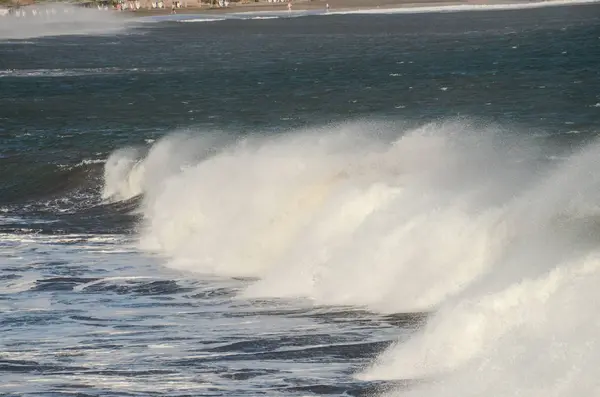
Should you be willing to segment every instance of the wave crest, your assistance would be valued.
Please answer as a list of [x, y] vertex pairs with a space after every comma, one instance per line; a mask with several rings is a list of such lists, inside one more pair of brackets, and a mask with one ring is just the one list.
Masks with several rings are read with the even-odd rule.
[[600, 389], [595, 372], [598, 354], [597, 287], [600, 275], [600, 207], [596, 204], [600, 191], [600, 144], [594, 143], [557, 161], [547, 146], [509, 131], [456, 120], [409, 129], [383, 123], [356, 123], [271, 136], [252, 136], [214, 146], [201, 139], [185, 140], [173, 136], [156, 143], [140, 165], [162, 170], [146, 174], [139, 190], [144, 193], [141, 245], [167, 256], [169, 266], [203, 273], [259, 277], [239, 294], [244, 297], [307, 297], [321, 304], [350, 304], [384, 312], [434, 312], [426, 324], [411, 337], [405, 336], [356, 377], [365, 380], [388, 379], [422, 379], [414, 388], [397, 392], [408, 396], [511, 396], [516, 394], [533, 397], [547, 396], [596, 395]]
[[[532, 162], [538, 161], [536, 150], [521, 137], [454, 121], [430, 124], [409, 131], [383, 123], [358, 123], [272, 136], [250, 136], [238, 141], [226, 139], [215, 146], [215, 137], [200, 139], [176, 134], [156, 143], [142, 160], [133, 152], [117, 152], [107, 161], [105, 195], [121, 199], [144, 192], [142, 245], [170, 257], [170, 266], [194, 271], [227, 275], [257, 276], [262, 279], [244, 291], [245, 296], [308, 296], [324, 303], [366, 305], [374, 309], [393, 312], [430, 310], [448, 297], [459, 292], [487, 268], [512, 236], [506, 218], [507, 204], [538, 175]], [[405, 280], [401, 289], [397, 288], [398, 280]]]

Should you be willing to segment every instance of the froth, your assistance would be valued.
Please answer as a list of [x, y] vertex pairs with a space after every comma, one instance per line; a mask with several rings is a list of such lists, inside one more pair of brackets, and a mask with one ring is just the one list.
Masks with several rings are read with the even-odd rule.
[[[107, 179], [107, 189], [127, 180], [126, 188], [112, 189], [123, 196], [144, 193], [141, 244], [164, 255], [171, 266], [200, 273], [255, 276], [258, 280], [239, 293], [243, 297], [307, 297], [321, 304], [348, 304], [385, 312], [432, 311], [428, 323], [408, 340], [390, 347], [371, 367], [356, 375], [362, 379], [423, 379], [423, 383], [401, 394], [420, 396], [515, 396], [596, 396], [600, 386], [593, 371], [597, 363], [599, 323], [596, 319], [600, 229], [596, 199], [600, 192], [600, 145], [595, 145], [553, 161], [540, 143], [508, 131], [453, 120], [410, 129], [383, 123], [354, 123], [273, 136], [248, 136], [241, 140], [185, 139], [175, 135], [158, 142], [132, 166], [127, 160], [121, 168], [108, 160], [107, 169], [124, 170]], [[139, 169], [146, 170], [143, 179], [136, 176]]]
[[397, 344], [384, 353], [371, 368], [358, 375], [362, 379], [386, 379], [409, 378], [425, 379], [422, 386], [401, 395], [428, 396], [478, 396], [483, 395], [506, 396], [596, 396], [600, 390], [595, 372], [598, 362], [598, 335], [600, 323], [594, 319], [598, 309], [597, 283], [600, 279], [600, 226], [597, 203], [600, 184], [596, 171], [599, 165], [600, 145], [592, 144], [551, 169], [521, 192], [508, 204], [501, 221], [510, 226], [512, 236], [489, 261], [486, 271], [452, 298], [444, 301], [423, 329], [407, 342]]
[[[481, 273], [503, 247], [505, 204], [536, 175], [533, 171], [522, 172], [535, 157], [523, 140], [503, 135], [491, 128], [477, 128], [461, 121], [427, 125], [408, 131], [393, 125], [373, 123], [349, 124], [274, 136], [252, 136], [217, 146], [210, 141], [182, 139], [180, 135], [171, 136], [155, 144], [146, 156], [133, 162], [131, 152], [117, 152], [107, 161], [106, 197], [124, 198], [145, 192], [142, 245], [167, 255], [171, 266], [199, 272], [260, 277], [259, 281], [243, 293], [247, 296], [308, 296], [324, 303], [367, 305], [383, 311], [428, 310], [462, 289]], [[191, 147], [200, 152], [212, 149], [211, 155], [184, 161]], [[397, 280], [405, 280], [399, 289]]]

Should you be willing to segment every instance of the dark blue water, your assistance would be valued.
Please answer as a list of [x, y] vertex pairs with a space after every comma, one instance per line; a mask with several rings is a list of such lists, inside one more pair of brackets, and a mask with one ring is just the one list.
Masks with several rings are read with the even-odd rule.
[[152, 23], [128, 33], [106, 36], [40, 38], [31, 43], [12, 42], [0, 44], [0, 96], [2, 183], [0, 199], [4, 203], [22, 202], [57, 189], [75, 187], [88, 177], [85, 170], [61, 173], [57, 165], [74, 165], [85, 159], [103, 159], [111, 150], [131, 144], [141, 144], [178, 128], [222, 129], [242, 134], [254, 131], [276, 132], [293, 128], [364, 118], [390, 118], [409, 123], [421, 123], [443, 118], [460, 116], [480, 118], [530, 132], [594, 134], [600, 101], [597, 6], [483, 13], [407, 15], [336, 16], [265, 20], [230, 20], [211, 23]]
[[[395, 362], [368, 373], [368, 365], [395, 340], [403, 340], [424, 323], [425, 315], [474, 285], [488, 297], [504, 284], [517, 286], [528, 277], [546, 277], [539, 269], [493, 276], [494, 289], [486, 282], [486, 264], [521, 267], [496, 258], [537, 258], [526, 263], [549, 263], [595, 251], [595, 164], [585, 159], [554, 172], [555, 164], [595, 141], [600, 125], [600, 5], [525, 10], [401, 15], [336, 15], [267, 19], [232, 19], [210, 22], [145, 21], [108, 34], [79, 34], [0, 40], [0, 391], [6, 395], [370, 395], [384, 391], [429, 396], [447, 395], [427, 384], [437, 371], [419, 373]], [[513, 387], [529, 396], [594, 395], [597, 387], [584, 372], [579, 379], [587, 388], [552, 388], [541, 374], [537, 390], [517, 381]], [[447, 393], [505, 393], [481, 363], [483, 386], [468, 391], [451, 377]], [[491, 243], [480, 250], [494, 254], [477, 256], [480, 236], [499, 242], [512, 233], [516, 237], [497, 254]], [[508, 346], [538, 352], [528, 344], [518, 345], [506, 330]], [[391, 210], [387, 203], [397, 200], [408, 185], [410, 196]], [[533, 226], [496, 227], [529, 217]], [[467, 377], [478, 371], [458, 365], [450, 368]], [[530, 241], [537, 254], [524, 254], [522, 241]], [[504, 369], [502, 360], [492, 355], [491, 362]], [[559, 224], [557, 235], [543, 234]], [[418, 266], [432, 271], [412, 275]], [[563, 345], [579, 338], [568, 334]], [[172, 143], [160, 139], [179, 134]], [[570, 360], [564, 368], [584, 363]]]

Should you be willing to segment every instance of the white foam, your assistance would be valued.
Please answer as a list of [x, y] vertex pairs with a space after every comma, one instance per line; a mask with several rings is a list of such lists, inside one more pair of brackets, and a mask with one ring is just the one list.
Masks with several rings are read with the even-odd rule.
[[117, 201], [131, 198], [153, 189], [161, 190], [162, 184], [167, 182], [169, 176], [180, 172], [191, 163], [207, 155], [216, 147], [220, 146], [222, 141], [229, 139], [225, 134], [206, 134], [200, 137], [194, 137], [183, 131], [162, 139], [160, 143], [153, 145], [146, 154], [143, 148], [128, 147], [116, 151], [110, 155], [105, 164], [103, 198], [109, 201]]
[[519, 10], [558, 6], [570, 6], [592, 4], [600, 2], [600, 0], [544, 0], [540, 1], [536, 1], [516, 3], [486, 4], [468, 4], [450, 5], [428, 6], [396, 7], [392, 8], [360, 9], [354, 10], [331, 11], [322, 15], [371, 14], [408, 14], [429, 13], [452, 12], [487, 11]]
[[280, 17], [276, 16], [256, 16], [251, 18], [251, 19], [256, 20], [262, 20], [273, 19], [277, 19]]
[[191, 19], [187, 19], [177, 21], [179, 22], [184, 23], [189, 23], [208, 22], [214, 22], [226, 20], [226, 18], [195, 18]]
[[511, 396], [518, 395], [534, 397], [550, 396], [596, 396], [600, 391], [600, 384], [595, 373], [598, 364], [600, 323], [595, 320], [599, 299], [597, 286], [600, 281], [600, 213], [596, 201], [600, 188], [600, 178], [594, 170], [599, 166], [600, 145], [594, 144], [560, 164], [557, 169], [518, 197], [511, 206], [514, 237], [477, 281], [468, 286], [452, 299], [445, 301], [423, 331], [407, 342], [393, 347], [381, 356], [374, 366], [360, 375], [361, 379], [388, 379], [411, 378], [436, 379], [440, 382], [425, 383], [409, 393], [397, 392], [403, 396]]
[[13, 294], [29, 290], [35, 285], [37, 279], [31, 278], [24, 279], [8, 280], [3, 280], [0, 284], [0, 294]]
[[419, 396], [596, 396], [600, 390], [596, 369], [600, 355], [598, 310], [600, 273], [600, 173], [600, 145], [595, 143], [578, 153], [565, 153], [550, 164], [545, 149], [535, 142], [506, 131], [457, 121], [431, 124], [408, 130], [389, 124], [359, 123], [300, 131], [275, 137], [257, 136], [219, 147], [215, 151], [180, 166], [179, 152], [185, 147], [188, 152], [207, 152], [203, 141], [179, 141], [173, 137], [157, 142], [141, 163], [150, 167], [160, 158], [162, 168], [171, 170], [138, 185], [144, 194], [141, 246], [164, 254], [170, 266], [208, 274], [260, 276], [240, 294], [245, 297], [307, 297], [318, 303], [351, 304], [385, 312], [435, 311], [427, 325], [411, 339], [390, 348], [368, 369], [358, 375], [362, 379], [425, 379], [423, 383], [400, 395]]
[[90, 282], [77, 285], [74, 289], [74, 291], [79, 292], [85, 289], [95, 285], [115, 281], [121, 281], [126, 280], [124, 281], [135, 280], [144, 280], [153, 279], [153, 277], [145, 276], [116, 276], [114, 277], [106, 277], [95, 280]]
[[154, 69], [140, 68], [129, 68], [105, 67], [103, 68], [81, 68], [59, 69], [8, 69], [0, 70], [0, 78], [5, 77], [17, 77], [21, 78], [34, 77], [55, 77], [76, 76], [99, 75], [111, 75], [133, 73], [162, 73], [166, 69], [158, 68]]
[[[510, 196], [517, 187], [495, 186], [489, 178], [514, 178], [516, 171], [501, 164], [508, 162], [493, 145], [494, 132], [476, 132], [461, 123], [431, 124], [410, 132], [398, 139], [387, 125], [365, 124], [346, 125], [333, 130], [301, 131], [274, 139], [255, 137], [229, 146], [193, 165], [181, 166], [183, 148], [190, 149], [190, 141], [181, 146], [173, 136], [156, 143], [148, 155], [133, 167], [128, 159], [122, 168], [110, 159], [107, 163], [106, 197], [127, 198], [133, 194], [146, 193], [142, 211], [146, 219], [141, 244], [171, 258], [170, 266], [207, 273], [260, 276], [264, 278], [244, 292], [248, 296], [307, 296], [325, 303], [368, 305], [383, 311], [428, 309], [460, 290], [483, 270], [502, 243], [496, 239], [504, 211], [501, 197]], [[401, 291], [397, 289], [394, 280], [403, 277], [413, 278]], [[139, 176], [142, 168], [153, 180]], [[359, 279], [363, 289], [352, 288]], [[130, 159], [118, 152], [113, 156]], [[415, 262], [421, 265], [415, 274]], [[485, 202], [492, 195], [495, 201]]]

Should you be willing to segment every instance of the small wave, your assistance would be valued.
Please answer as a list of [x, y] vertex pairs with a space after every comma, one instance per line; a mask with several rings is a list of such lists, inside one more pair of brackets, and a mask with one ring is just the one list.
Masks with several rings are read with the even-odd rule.
[[18, 275], [10, 275], [10, 277], [5, 277], [0, 280], [0, 294], [13, 294], [22, 292], [30, 290], [35, 286], [36, 280], [30, 277], [26, 278], [22, 278], [22, 276]]
[[150, 277], [136, 276], [130, 277], [121, 277], [99, 278], [87, 280], [78, 279], [74, 282], [70, 280], [57, 282], [52, 279], [48, 281], [45, 280], [41, 282], [42, 286], [47, 288], [46, 282], [52, 287], [61, 287], [67, 288], [76, 292], [95, 293], [102, 292], [112, 292], [121, 295], [129, 294], [144, 295], [168, 295], [192, 291], [193, 289], [180, 286], [175, 280], [157, 280]]
[[176, 72], [182, 72], [186, 69], [180, 67], [174, 68], [164, 68], [160, 67], [156, 68], [128, 68], [106, 67], [104, 68], [84, 68], [62, 69], [10, 69], [0, 70], [0, 78], [14, 77], [15, 78], [40, 77], [71, 77], [95, 75], [110, 75], [133, 74], [158, 74]]
[[7, 176], [0, 190], [0, 212], [0, 232], [22, 235], [34, 232], [46, 235], [72, 233], [82, 231], [104, 233], [130, 233], [138, 216], [135, 211], [139, 206], [139, 199], [134, 197], [114, 203], [104, 201], [101, 195], [102, 183], [102, 171], [104, 167], [105, 159], [85, 159], [77, 163], [69, 164], [31, 164], [24, 166], [18, 162], [12, 163], [7, 162], [1, 174]]
[[0, 70], [0, 78], [5, 77], [56, 77], [79, 76], [101, 74], [117, 74], [123, 72], [117, 68], [83, 68], [81, 69], [12, 69]]
[[35, 203], [48, 202], [52, 200], [63, 200], [74, 199], [70, 201], [93, 200], [96, 192], [101, 186], [102, 161], [91, 160], [83, 160], [79, 163], [70, 165], [64, 164], [29, 164], [25, 166], [18, 162], [5, 162], [2, 174], [9, 176], [0, 190], [0, 202], [16, 204], [30, 205]]
[[96, 164], [104, 164], [106, 161], [106, 159], [85, 159], [81, 161], [80, 162], [73, 165], [59, 164], [58, 167], [64, 169], [70, 170], [75, 168]]
[[7, 373], [16, 373], [21, 375], [25, 373], [49, 374], [66, 371], [80, 371], [87, 368], [64, 365], [54, 365], [41, 363], [34, 361], [29, 361], [10, 359], [0, 358], [0, 371]]
[[77, 285], [84, 283], [89, 283], [98, 280], [98, 278], [91, 278], [69, 277], [54, 277], [50, 278], [36, 280], [36, 285], [30, 289], [33, 291], [70, 291], [74, 289]]
[[180, 20], [177, 22], [184, 23], [191, 23], [208, 22], [212, 22], [223, 21], [227, 19], [225, 18], [193, 18], [195, 19], [190, 19]]
[[363, 14], [408, 14], [429, 13], [452, 12], [485, 11], [493, 11], [516, 10], [540, 8], [558, 6], [572, 6], [599, 3], [600, 0], [540, 0], [528, 2], [518, 3], [486, 4], [473, 4], [451, 5], [427, 6], [398, 7], [390, 8], [380, 8], [374, 9], [370, 8], [355, 10], [331, 11], [323, 15], [340, 15]]

